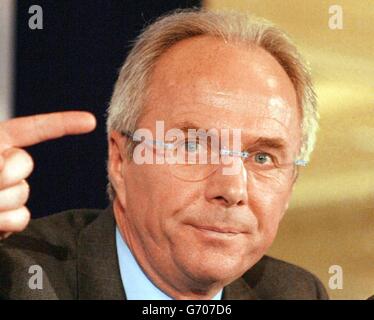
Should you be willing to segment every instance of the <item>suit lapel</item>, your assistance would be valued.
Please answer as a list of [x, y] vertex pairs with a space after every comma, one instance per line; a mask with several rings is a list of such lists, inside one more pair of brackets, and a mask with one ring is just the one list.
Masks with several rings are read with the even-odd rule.
[[97, 219], [82, 232], [78, 239], [77, 275], [78, 279], [78, 299], [89, 300], [97, 300], [101, 299], [114, 300], [122, 300], [126, 298], [121, 279], [118, 262], [115, 237], [115, 222], [112, 209], [113, 208], [109, 207], [99, 215]]
[[253, 290], [244, 279], [245, 278], [240, 277], [225, 287], [224, 287], [222, 300], [257, 300], [258, 298]]

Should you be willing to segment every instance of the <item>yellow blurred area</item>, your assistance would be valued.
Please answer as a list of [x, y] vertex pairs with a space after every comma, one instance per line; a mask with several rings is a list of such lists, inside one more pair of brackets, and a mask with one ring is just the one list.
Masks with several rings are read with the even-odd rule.
[[[295, 189], [291, 205], [280, 227], [279, 234], [270, 251], [271, 255], [299, 265], [311, 271], [321, 279], [333, 299], [365, 299], [374, 294], [374, 0], [355, 1], [351, 0], [332, 1], [286, 0], [205, 0], [205, 6], [214, 9], [233, 9], [250, 12], [267, 19], [278, 25], [290, 35], [303, 55], [310, 64], [319, 102], [320, 124], [316, 148], [312, 156], [311, 163], [302, 172]], [[340, 5], [343, 10], [343, 29], [333, 30], [329, 28], [329, 9], [330, 5]], [[331, 275], [328, 268], [334, 265], [342, 266], [343, 273], [343, 289], [333, 289], [328, 286]]]

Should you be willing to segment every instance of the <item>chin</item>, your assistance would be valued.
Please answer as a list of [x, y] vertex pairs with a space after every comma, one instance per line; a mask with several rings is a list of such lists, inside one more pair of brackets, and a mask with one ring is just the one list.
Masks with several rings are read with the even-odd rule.
[[197, 283], [201, 284], [202, 288], [219, 282], [222, 285], [226, 285], [239, 277], [251, 267], [253, 264], [247, 255], [245, 258], [236, 252], [221, 252], [218, 250], [204, 250], [196, 251], [187, 255], [185, 250], [178, 258], [178, 263], [180, 268], [183, 269], [190, 279], [192, 279]]
[[250, 234], [243, 234], [233, 237], [226, 237], [209, 232], [201, 232], [191, 227], [187, 226], [184, 231], [174, 235], [171, 247], [171, 253], [179, 269], [183, 271], [185, 275], [203, 288], [218, 283], [223, 286], [233, 281], [241, 276], [257, 262], [262, 257], [264, 249], [264, 245], [262, 237], [258, 233]]

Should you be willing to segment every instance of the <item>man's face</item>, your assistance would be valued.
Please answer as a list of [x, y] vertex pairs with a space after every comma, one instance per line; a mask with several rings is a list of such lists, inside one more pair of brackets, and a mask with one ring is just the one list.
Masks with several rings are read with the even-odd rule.
[[[269, 181], [269, 188], [258, 188], [251, 173], [242, 168], [236, 175], [225, 175], [220, 168], [205, 179], [193, 182], [180, 179], [174, 175], [167, 164], [153, 164], [139, 165], [123, 158], [121, 164], [122, 184], [117, 185], [117, 205], [123, 208], [119, 223], [121, 230], [138, 259], [143, 264], [164, 279], [188, 279], [206, 285], [215, 282], [224, 285], [239, 277], [262, 257], [272, 242], [291, 195], [293, 180], [289, 180], [282, 190], [274, 191]], [[297, 106], [296, 94], [292, 84], [286, 73], [274, 58], [262, 49], [229, 44], [211, 37], [197, 37], [180, 42], [169, 49], [158, 61], [151, 78], [150, 92], [143, 115], [136, 128], [148, 128], [155, 134], [156, 121], [164, 120], [165, 130], [179, 128], [187, 123], [194, 127], [207, 129], [238, 128], [242, 130], [241, 142], [244, 149], [250, 148], [260, 139], [271, 141], [263, 149], [270, 154], [281, 152], [290, 156], [299, 153], [301, 130], [301, 116]]]

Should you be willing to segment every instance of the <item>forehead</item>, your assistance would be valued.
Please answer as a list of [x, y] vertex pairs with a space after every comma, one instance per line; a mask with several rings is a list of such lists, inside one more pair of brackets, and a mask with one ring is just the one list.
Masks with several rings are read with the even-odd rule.
[[150, 122], [164, 119], [166, 127], [174, 127], [178, 123], [191, 120], [195, 122], [200, 122], [202, 127], [229, 128], [240, 128], [248, 130], [259, 130], [268, 131], [275, 128], [285, 136], [296, 130], [300, 123], [300, 118], [295, 91], [293, 85], [285, 71], [271, 55], [259, 47], [228, 43], [212, 37], [200, 36], [181, 41], [170, 48], [160, 57], [155, 66], [150, 80], [149, 91], [145, 107], [145, 114], [141, 122]]

